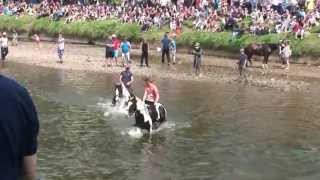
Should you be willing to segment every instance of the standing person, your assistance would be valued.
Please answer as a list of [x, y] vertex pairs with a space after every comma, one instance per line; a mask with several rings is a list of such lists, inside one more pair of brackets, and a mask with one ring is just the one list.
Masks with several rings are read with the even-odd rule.
[[112, 36], [112, 40], [113, 54], [113, 58], [116, 64], [117, 67], [118, 64], [118, 58], [120, 45], [120, 41], [114, 33]]
[[13, 80], [1, 75], [0, 76], [0, 109], [1, 107], [0, 116], [0, 174], [1, 180], [18, 180], [22, 179], [31, 180], [36, 180], [36, 170], [37, 166], [36, 159], [37, 148], [38, 148], [37, 140], [39, 129], [39, 122], [36, 109], [29, 94], [26, 89]]
[[237, 64], [238, 64], [238, 68], [240, 75], [241, 78], [243, 76], [246, 77], [245, 70], [248, 57], [247, 56], [244, 52], [244, 49], [240, 49], [240, 53], [239, 60]]
[[6, 57], [8, 54], [8, 40], [6, 32], [3, 32], [1, 39], [1, 56], [2, 64], [4, 64], [4, 62], [6, 58]]
[[63, 63], [63, 59], [65, 47], [65, 40], [62, 35], [62, 33], [59, 33], [58, 43], [57, 41], [58, 46], [57, 50], [59, 59], [58, 63], [62, 63], [61, 64]]
[[287, 66], [285, 69], [285, 70], [289, 70], [290, 63], [289, 62], [291, 54], [292, 53], [291, 50], [288, 40], [287, 42], [286, 40], [285, 45], [285, 46], [283, 50], [283, 56]]
[[169, 66], [170, 64], [170, 39], [168, 37], [168, 33], [165, 33], [165, 34], [162, 40], [161, 39], [162, 49], [162, 64], [164, 64], [164, 57], [166, 56], [168, 64]]
[[282, 64], [283, 67], [286, 63], [285, 60], [285, 59], [283, 55], [283, 51], [285, 47], [285, 40], [281, 40], [279, 46], [279, 52], [280, 60]]
[[18, 34], [14, 29], [12, 36], [12, 46], [17, 46], [18, 44]]
[[201, 71], [201, 64], [202, 56], [203, 52], [201, 46], [200, 48], [200, 43], [196, 43], [193, 50], [192, 54], [194, 55], [194, 60], [193, 67], [196, 75], [200, 75]]
[[121, 44], [120, 47], [122, 51], [123, 65], [124, 66], [129, 64], [130, 62], [131, 64], [130, 56], [130, 52], [131, 46], [130, 42], [125, 39]]
[[176, 64], [176, 36], [175, 34], [171, 40], [170, 45], [170, 50], [172, 59], [172, 63], [175, 64]]
[[119, 77], [121, 83], [125, 86], [128, 91], [131, 97], [132, 96], [134, 95], [133, 92], [132, 86], [131, 86], [134, 81], [133, 75], [131, 71], [130, 72], [130, 67], [128, 64], [125, 68], [125, 70], [121, 72], [120, 77], [120, 79]]
[[40, 38], [38, 34], [34, 34], [33, 38], [36, 44], [38, 49], [42, 48], [41, 47], [40, 40]]
[[140, 65], [142, 68], [145, 61], [146, 66], [149, 67], [150, 67], [149, 64], [148, 59], [149, 45], [147, 41], [145, 40], [147, 39], [143, 39], [143, 42], [141, 44], [141, 51], [142, 49], [141, 60]]
[[105, 50], [105, 65], [104, 63], [103, 67], [106, 67], [107, 64], [107, 67], [111, 67], [112, 65], [113, 51], [112, 42], [112, 38], [110, 37], [108, 37], [107, 41], [106, 39]]
[[158, 114], [156, 108], [156, 104], [158, 103], [160, 96], [159, 97], [159, 92], [157, 87], [150, 78], [151, 77], [147, 77], [143, 80], [145, 80], [145, 88], [144, 92], [143, 101], [147, 106], [148, 104], [148, 108], [150, 115], [151, 113], [151, 118], [152, 120], [156, 120], [158, 116]]

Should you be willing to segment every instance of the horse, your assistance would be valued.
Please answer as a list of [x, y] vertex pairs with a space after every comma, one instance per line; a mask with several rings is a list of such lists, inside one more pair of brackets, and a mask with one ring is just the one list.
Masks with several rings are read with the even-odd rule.
[[[153, 112], [147, 107], [145, 105], [142, 100], [135, 96], [131, 96], [129, 101], [128, 103], [129, 109], [128, 107], [128, 112], [129, 116], [130, 116], [134, 115], [135, 119], [135, 124], [134, 126], [138, 127], [143, 130], [147, 130], [150, 134], [153, 130], [157, 130], [161, 125], [167, 121], [167, 111], [163, 105], [159, 103], [156, 104], [156, 106], [157, 112]], [[157, 117], [152, 115], [156, 115], [152, 113], [157, 113]], [[151, 117], [156, 117], [156, 119], [152, 119]]]
[[245, 46], [244, 51], [248, 58], [248, 60], [252, 66], [252, 62], [251, 59], [253, 55], [263, 56], [264, 58], [262, 66], [263, 70], [264, 68], [268, 69], [268, 65], [269, 56], [275, 51], [279, 49], [279, 44], [273, 43], [262, 44], [252, 43], [253, 44], [249, 44], [246, 48]]
[[112, 105], [114, 106], [119, 105], [120, 108], [124, 108], [128, 101], [129, 101], [130, 95], [129, 91], [126, 88], [123, 84], [124, 83], [117, 83], [116, 85], [115, 83], [114, 90], [114, 94], [112, 100]]

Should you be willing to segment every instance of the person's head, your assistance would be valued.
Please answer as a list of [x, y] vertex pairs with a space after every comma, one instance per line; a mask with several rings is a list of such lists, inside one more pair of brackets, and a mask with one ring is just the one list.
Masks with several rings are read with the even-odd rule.
[[145, 76], [144, 81], [145, 81], [145, 85], [148, 86], [153, 82], [151, 78], [151, 76]]
[[241, 55], [242, 54], [244, 54], [244, 49], [242, 47], [240, 50]]
[[117, 38], [116, 37], [115, 33], [114, 35], [113, 33], [111, 37], [113, 38], [111, 39], [113, 39]]
[[6, 32], [3, 32], [2, 35], [4, 37], [6, 37], [7, 36]]
[[126, 65], [125, 67], [125, 71], [130, 71], [130, 65]]
[[59, 33], [59, 38], [62, 38], [62, 33]]

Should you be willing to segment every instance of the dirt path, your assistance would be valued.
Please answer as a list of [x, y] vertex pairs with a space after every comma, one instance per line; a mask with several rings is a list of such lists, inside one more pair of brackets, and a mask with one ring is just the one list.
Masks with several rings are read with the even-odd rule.
[[[270, 71], [265, 71], [260, 68], [261, 62], [254, 62], [255, 66], [248, 69], [248, 75], [247, 80], [240, 79], [237, 71], [235, 67], [236, 60], [205, 56], [203, 59], [203, 72], [201, 77], [195, 77], [192, 72], [192, 55], [186, 54], [178, 54], [179, 64], [174, 66], [160, 65], [160, 54], [155, 51], [151, 51], [151, 68], [142, 68], [138, 67], [139, 57], [139, 50], [133, 50], [131, 54], [134, 62], [132, 70], [135, 75], [150, 75], [165, 78], [183, 80], [218, 82], [239, 83], [244, 83], [250, 85], [265, 87], [272, 87], [284, 90], [296, 89], [303, 90], [308, 89], [310, 84], [319, 84], [313, 79], [320, 79], [320, 69], [316, 66], [310, 66], [302, 64], [293, 64], [290, 68], [290, 72], [287, 72], [281, 68], [279, 64], [273, 63], [269, 63]], [[59, 69], [89, 71], [111, 73], [117, 74], [123, 69], [120, 67], [113, 67], [109, 68], [103, 67], [104, 61], [104, 48], [87, 45], [66, 44], [65, 57], [65, 62], [61, 64], [56, 63], [57, 60], [56, 45], [52, 43], [42, 43], [41, 49], [37, 49], [34, 43], [28, 42], [23, 42], [15, 47], [10, 47], [8, 59], [9, 61]]]

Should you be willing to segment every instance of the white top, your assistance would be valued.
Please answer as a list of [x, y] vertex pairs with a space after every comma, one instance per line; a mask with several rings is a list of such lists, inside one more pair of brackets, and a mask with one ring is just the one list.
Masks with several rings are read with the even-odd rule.
[[63, 50], [64, 50], [64, 38], [59, 38], [58, 41], [58, 49]]
[[289, 57], [291, 56], [291, 50], [289, 45], [285, 46], [285, 47], [282, 52], [284, 57], [288, 58]]
[[1, 47], [8, 47], [8, 38], [6, 37], [2, 37], [1, 40]]

